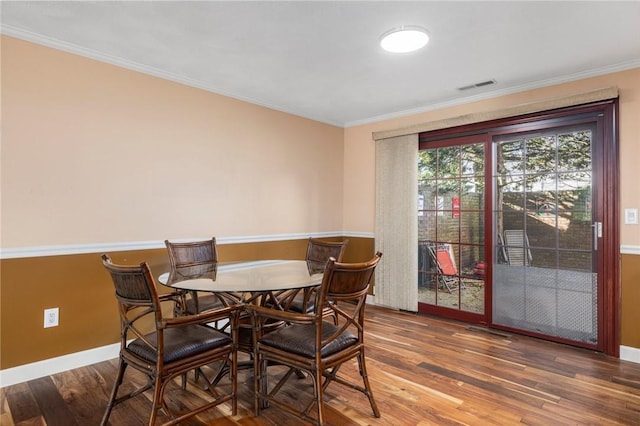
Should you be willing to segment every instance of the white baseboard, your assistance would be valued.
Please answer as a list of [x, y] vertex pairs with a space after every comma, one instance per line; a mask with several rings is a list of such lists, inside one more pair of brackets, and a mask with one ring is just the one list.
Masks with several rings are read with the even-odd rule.
[[628, 361], [636, 363], [640, 363], [640, 348], [629, 347], [627, 346], [620, 346], [620, 360]]
[[0, 388], [59, 373], [65, 371], [89, 365], [118, 357], [120, 348], [120, 343], [116, 343], [110, 345], [74, 353], [40, 361], [8, 369], [0, 370]]

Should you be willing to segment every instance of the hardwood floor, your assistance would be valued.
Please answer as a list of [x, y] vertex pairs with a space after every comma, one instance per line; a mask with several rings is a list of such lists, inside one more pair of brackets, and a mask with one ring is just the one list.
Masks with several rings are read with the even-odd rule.
[[[640, 364], [630, 363], [589, 351], [521, 336], [490, 332], [467, 324], [369, 306], [366, 319], [367, 366], [375, 397], [382, 415], [379, 419], [373, 417], [368, 401], [362, 394], [334, 383], [328, 388], [326, 402], [328, 423], [332, 425], [580, 425], [640, 425]], [[111, 360], [0, 389], [0, 425], [50, 425], [99, 425], [116, 372], [116, 360]], [[252, 381], [250, 369], [239, 372], [239, 414], [231, 418], [229, 405], [210, 410], [182, 424], [189, 425], [300, 425], [301, 421], [273, 407], [264, 410], [260, 417], [253, 417]], [[112, 425], [142, 425], [147, 423], [150, 405], [150, 392], [117, 406], [109, 419]], [[170, 406], [178, 410], [208, 396], [197, 385], [189, 384], [186, 392], [176, 383], [168, 390]], [[288, 390], [292, 399], [310, 395], [309, 381], [293, 378]], [[140, 374], [130, 374], [124, 383], [141, 383], [144, 379]], [[280, 367], [270, 367], [270, 374], [280, 374]], [[358, 375], [354, 367], [348, 375]]]

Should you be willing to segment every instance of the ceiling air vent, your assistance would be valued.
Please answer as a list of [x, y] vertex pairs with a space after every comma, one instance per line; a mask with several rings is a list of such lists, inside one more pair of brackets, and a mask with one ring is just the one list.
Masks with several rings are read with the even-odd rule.
[[458, 90], [463, 91], [472, 89], [486, 86], [495, 84], [497, 82], [496, 81], [492, 79], [493, 80], [488, 80], [461, 87], [458, 88]]

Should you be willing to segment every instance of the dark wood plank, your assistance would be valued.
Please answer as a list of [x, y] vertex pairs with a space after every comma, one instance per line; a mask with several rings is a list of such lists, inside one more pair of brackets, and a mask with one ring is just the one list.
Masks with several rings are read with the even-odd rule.
[[28, 382], [29, 388], [33, 394], [35, 400], [48, 426], [75, 426], [79, 424], [74, 417], [72, 412], [62, 397], [59, 391], [51, 377], [42, 377]]
[[41, 416], [41, 412], [36, 402], [29, 386], [27, 382], [21, 383], [3, 389], [5, 394], [7, 403], [12, 419], [13, 423], [17, 424]]

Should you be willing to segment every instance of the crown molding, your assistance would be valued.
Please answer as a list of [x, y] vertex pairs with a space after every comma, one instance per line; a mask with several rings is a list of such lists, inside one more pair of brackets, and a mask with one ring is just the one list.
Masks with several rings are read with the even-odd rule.
[[120, 67], [167, 80], [245, 102], [304, 118], [342, 128], [344, 124], [305, 115], [297, 111], [293, 111], [278, 105], [272, 104], [256, 99], [241, 96], [223, 91], [197, 80], [169, 72], [115, 56], [106, 54], [70, 43], [8, 25], [1, 25], [0, 33], [9, 36], [30, 42], [70, 53]]

